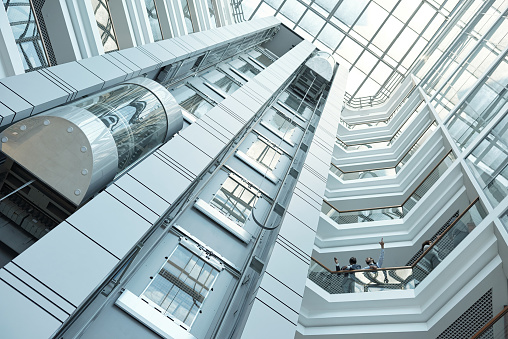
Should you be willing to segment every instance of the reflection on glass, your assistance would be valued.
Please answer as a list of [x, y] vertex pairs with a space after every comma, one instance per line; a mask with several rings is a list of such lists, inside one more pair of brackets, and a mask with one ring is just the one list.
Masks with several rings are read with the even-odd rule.
[[207, 0], [207, 4], [211, 25], [212, 28], [216, 28], [217, 26], [217, 20], [215, 12], [215, 5], [214, 0]]
[[500, 218], [500, 219], [504, 226], [507, 231], [508, 229], [508, 211], [506, 211]]
[[233, 66], [233, 67], [244, 75], [248, 78], [252, 78], [256, 75], [260, 73], [260, 70], [248, 63], [242, 60], [238, 59], [232, 61], [228, 63]]
[[251, 50], [248, 54], [266, 67], [267, 67], [273, 63], [273, 60], [269, 58], [258, 50]]
[[94, 13], [95, 17], [98, 27], [105, 53], [115, 51], [119, 49], [117, 41], [116, 34], [114, 30], [113, 23], [110, 14], [108, 5], [107, 0], [91, 0]]
[[321, 212], [339, 224], [343, 224], [367, 222], [396, 219], [400, 219], [407, 215], [432, 187], [447, 170], [456, 158], [450, 151], [424, 180], [420, 184], [410, 196], [403, 202], [401, 206], [381, 208], [375, 208], [362, 210], [342, 211], [338, 210], [324, 199]]
[[507, 114], [475, 148], [471, 154], [465, 160], [472, 169], [475, 176], [481, 184], [486, 195], [491, 203], [495, 206], [508, 195], [508, 116]]
[[290, 107], [292, 109], [297, 112], [301, 115], [305, 117], [309, 117], [312, 112], [312, 110], [304, 101], [304, 100], [297, 96], [292, 93], [286, 91], [281, 94], [279, 98], [279, 101]]
[[308, 278], [330, 294], [373, 292], [379, 291], [413, 289], [419, 285], [482, 221], [487, 214], [480, 201], [476, 200], [457, 220], [452, 221], [451, 225], [428, 246], [424, 248], [423, 255], [418, 258], [413, 265], [399, 268], [383, 268], [375, 270], [331, 271], [313, 258], [308, 273]]
[[194, 32], [193, 24], [193, 21], [191, 17], [189, 6], [187, 0], [180, 0], [184, 16], [185, 24], [189, 34]]
[[233, 81], [230, 77], [223, 73], [217, 70], [212, 70], [202, 75], [202, 77], [212, 84], [221, 89], [224, 93], [230, 94], [237, 90], [240, 86]]
[[159, 100], [149, 91], [144, 87], [132, 84], [120, 85], [98, 95], [82, 99], [76, 102], [75, 106], [83, 108], [97, 116], [111, 132], [117, 146], [119, 171], [124, 169], [163, 142], [167, 131], [167, 118], [164, 108]]
[[508, 109], [508, 58], [504, 57], [492, 70], [484, 80], [468, 96], [464, 102], [450, 118], [447, 124], [450, 133], [458, 146], [464, 149], [472, 143], [476, 137], [492, 119], [497, 113]]
[[242, 183], [230, 177], [228, 177], [210, 203], [210, 205], [217, 209], [223, 214], [236, 223], [241, 226], [245, 223], [255, 204], [258, 196], [248, 188], [246, 183]]
[[278, 133], [280, 137], [289, 142], [291, 142], [291, 138], [296, 128], [296, 124], [290, 120], [283, 114], [277, 111], [272, 108], [270, 108], [265, 114], [263, 118], [262, 123], [267, 126], [269, 129]]
[[477, 200], [473, 205], [460, 216], [458, 220], [454, 221], [445, 231], [432, 242], [430, 248], [425, 248], [425, 251], [414, 266], [413, 273], [417, 285], [450, 254], [467, 236], [470, 233], [480, 224], [487, 214], [479, 200]]
[[273, 170], [276, 166], [281, 156], [281, 154], [272, 147], [263, 139], [257, 139], [251, 146], [248, 150], [246, 154], [253, 159], [268, 169]]
[[165, 314], [177, 319], [186, 325], [190, 327], [196, 317], [200, 308], [208, 294], [219, 272], [213, 267], [192, 252], [182, 246], [178, 246], [151, 281], [142, 294], [141, 298], [145, 297], [152, 303], [156, 305], [158, 309], [162, 309]]
[[181, 107], [185, 109], [185, 110], [198, 118], [200, 118], [214, 107], [212, 104], [205, 100], [205, 98], [199, 94], [193, 89], [185, 85], [181, 85], [183, 86], [178, 87], [171, 92]]
[[4, 7], [13, 33], [24, 68], [26, 72], [40, 69], [49, 66], [42, 42], [40, 33], [39, 33], [34, 13], [28, 0], [21, 0], [15, 1], [7, 0], [3, 0]]
[[154, 41], [159, 41], [163, 39], [161, 28], [160, 26], [158, 14], [155, 2], [155, 0], [145, 0], [145, 4], [151, 29], [154, 39]]

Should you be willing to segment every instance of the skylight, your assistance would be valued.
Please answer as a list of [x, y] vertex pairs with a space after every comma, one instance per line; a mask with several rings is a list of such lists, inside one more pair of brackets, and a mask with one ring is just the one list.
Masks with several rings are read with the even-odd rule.
[[446, 23], [459, 4], [459, 0], [242, 0], [245, 18], [249, 19], [273, 15], [294, 31], [313, 43], [320, 49], [332, 53], [338, 62], [350, 66], [350, 75], [347, 86], [346, 104], [357, 108], [379, 104], [385, 101], [407, 75], [431, 40]]

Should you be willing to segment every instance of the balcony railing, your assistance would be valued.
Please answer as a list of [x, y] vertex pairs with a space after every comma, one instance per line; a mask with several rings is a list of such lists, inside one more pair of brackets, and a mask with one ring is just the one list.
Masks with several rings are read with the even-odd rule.
[[412, 265], [408, 266], [371, 269], [335, 271], [331, 270], [314, 258], [312, 260], [307, 277], [330, 294], [351, 293], [369, 292], [399, 289], [397, 290], [413, 289], [421, 283], [465, 238], [485, 217], [486, 212], [477, 197], [455, 221], [432, 243]]
[[344, 150], [349, 151], [363, 150], [372, 149], [379, 149], [388, 147], [393, 144], [398, 137], [407, 129], [422, 110], [426, 106], [422, 99], [414, 111], [409, 115], [405, 121], [389, 140], [378, 141], [369, 143], [355, 144], [349, 145], [341, 140], [337, 137], [336, 143], [344, 149]]
[[321, 212], [339, 224], [345, 224], [376, 221], [396, 219], [400, 219], [404, 217], [431, 188], [451, 165], [455, 159], [454, 153], [450, 150], [448, 154], [442, 159], [409, 196], [404, 201], [400, 206], [392, 206], [377, 208], [370, 208], [359, 210], [340, 211], [324, 199], [323, 203]]
[[[362, 129], [370, 127], [383, 126], [387, 125], [392, 118], [398, 113], [403, 105], [413, 93], [416, 87], [415, 84], [405, 97], [393, 111], [388, 118], [384, 120], [374, 121], [359, 123], [349, 123], [344, 120], [341, 117], [340, 121], [343, 125], [349, 129]], [[346, 100], [348, 94], [346, 92]], [[352, 107], [351, 105], [348, 106]]]
[[474, 335], [470, 339], [483, 339], [502, 338], [506, 338], [508, 333], [508, 326], [506, 316], [508, 312], [508, 306], [505, 306], [503, 310], [499, 313], [483, 327]]
[[409, 150], [403, 155], [402, 159], [398, 162], [396, 166], [392, 167], [380, 168], [367, 170], [357, 171], [342, 171], [339, 167], [332, 163], [330, 167], [330, 171], [336, 175], [344, 181], [351, 180], [355, 180], [367, 178], [387, 176], [392, 176], [396, 175], [409, 160], [430, 136], [436, 130], [437, 126], [435, 121], [429, 125], [425, 131]]

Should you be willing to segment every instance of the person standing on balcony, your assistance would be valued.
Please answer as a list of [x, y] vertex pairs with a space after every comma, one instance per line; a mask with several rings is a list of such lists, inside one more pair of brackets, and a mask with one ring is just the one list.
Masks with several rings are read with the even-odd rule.
[[384, 246], [383, 237], [379, 243], [381, 246], [381, 251], [379, 259], [377, 263], [376, 263], [372, 257], [368, 257], [365, 259], [367, 266], [362, 269], [376, 269], [381, 268], [384, 260]]
[[[424, 258], [422, 258], [430, 268], [432, 271], [442, 260], [439, 255], [439, 250], [435, 244], [426, 254]], [[424, 252], [434, 243], [429, 240], [422, 242], [422, 252]], [[440, 238], [441, 237], [438, 237], [435, 242], [437, 242]]]
[[335, 267], [335, 271], [340, 271], [341, 269], [338, 259], [335, 257], [334, 256]]
[[[376, 263], [372, 257], [368, 257], [365, 259], [367, 266], [362, 269], [368, 269], [377, 270], [377, 269], [382, 267], [384, 259], [384, 244], [383, 237], [379, 243], [381, 247], [380, 257], [379, 258], [378, 262]], [[383, 271], [384, 277], [384, 282], [388, 284], [388, 280], [386, 271]]]
[[[354, 293], [355, 291], [355, 274], [353, 273], [346, 273], [345, 272], [342, 286], [344, 294], [345, 293]], [[349, 265], [347, 266], [342, 267], [342, 270], [349, 270], [349, 271], [361, 269], [361, 265], [357, 264], [357, 260], [354, 256], [349, 259]]]

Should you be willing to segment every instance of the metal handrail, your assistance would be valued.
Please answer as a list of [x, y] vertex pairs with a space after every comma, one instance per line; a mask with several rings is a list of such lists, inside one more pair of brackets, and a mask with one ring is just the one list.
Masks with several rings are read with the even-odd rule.
[[415, 109], [407, 118], [401, 125], [399, 128], [390, 139], [382, 140], [373, 142], [361, 143], [352, 144], [348, 144], [337, 137], [335, 138], [338, 140], [342, 143], [348, 147], [357, 146], [367, 145], [377, 143], [388, 142], [392, 142], [393, 139], [397, 137], [397, 135], [409, 120], [416, 111], [420, 105], [425, 101], [421, 100], [418, 104]]
[[387, 167], [375, 168], [366, 170], [354, 171], [345, 171], [341, 170], [338, 166], [332, 163], [330, 164], [332, 165], [340, 171], [345, 174], [347, 173], [351, 173], [365, 171], [371, 171], [387, 169], [396, 168], [402, 161], [409, 152], [418, 144], [421, 139], [429, 129], [433, 126], [436, 121], [434, 120], [433, 120], [421, 135], [409, 149], [405, 152], [401, 158], [401, 159], [395, 166], [391, 167]]
[[479, 201], [479, 197], [477, 197], [473, 202], [469, 204], [465, 210], [443, 231], [442, 234], [437, 237], [431, 244], [420, 256], [411, 266], [413, 268], [424, 258], [426, 254], [430, 252], [443, 236], [447, 234], [464, 215]]
[[485, 332], [490, 328], [499, 320], [506, 314], [508, 313], [508, 306], [505, 306], [501, 312], [500, 312], [486, 324], [475, 334], [470, 338], [472, 339], [476, 339], [478, 338]]
[[342, 121], [348, 125], [348, 129], [350, 125], [351, 126], [359, 125], [369, 123], [383, 122], [387, 122], [392, 119], [394, 115], [398, 112], [399, 109], [407, 99], [414, 91], [417, 86], [413, 84], [413, 86], [406, 96], [401, 100], [399, 104], [393, 111], [388, 118], [387, 118], [383, 120], [373, 120], [368, 122], [356, 123], [349, 123], [341, 118], [341, 122]]
[[329, 201], [323, 200], [324, 204], [325, 203], [331, 207], [335, 210], [340, 213], [355, 212], [370, 210], [384, 209], [393, 208], [403, 207], [403, 206], [411, 197], [423, 184], [427, 178], [429, 178], [432, 174], [443, 161], [451, 154], [453, 154], [453, 150], [450, 150], [440, 161], [430, 172], [421, 182], [411, 193], [402, 203], [401, 205], [387, 206], [382, 207], [362, 208], [364, 209], [351, 210], [341, 211], [339, 210], [328, 202]]
[[[417, 264], [424, 258], [426, 254], [430, 252], [439, 241], [443, 237], [452, 229], [459, 220], [461, 220], [464, 215], [480, 200], [478, 196], [473, 202], [469, 204], [463, 212], [447, 227], [443, 232], [420, 256], [413, 264], [406, 266], [391, 267], [383, 268], [379, 268], [375, 270], [385, 270], [410, 269], [414, 269]], [[374, 270], [372, 269], [348, 270], [349, 271], [333, 271], [331, 270], [315, 258], [311, 256], [311, 260], [313, 261], [330, 273], [336, 274], [339, 273], [344, 273], [367, 272], [371, 272]]]

